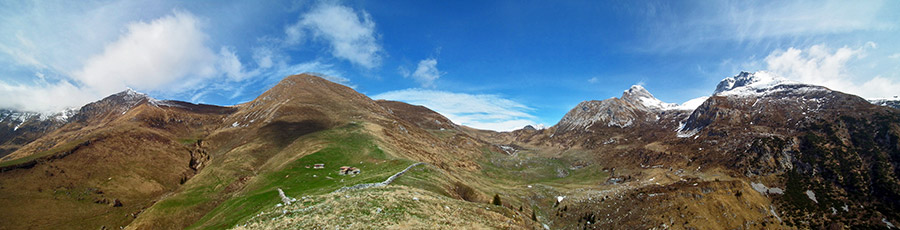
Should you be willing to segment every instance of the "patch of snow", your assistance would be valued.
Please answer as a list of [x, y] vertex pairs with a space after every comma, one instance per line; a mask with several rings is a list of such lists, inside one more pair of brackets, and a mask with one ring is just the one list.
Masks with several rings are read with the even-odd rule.
[[892, 98], [874, 98], [866, 99], [872, 104], [882, 106], [892, 107], [896, 108], [900, 108], [900, 97], [899, 99], [897, 95]]
[[779, 188], [769, 188], [768, 191], [768, 193], [777, 194], [782, 194], [784, 193], [783, 189]]
[[562, 202], [563, 200], [566, 196], [557, 196], [557, 202]]
[[697, 130], [678, 130], [676, 136], [680, 138], [686, 138], [691, 137], [699, 133], [699, 129], [695, 129]]
[[764, 184], [760, 183], [751, 182], [751, 187], [758, 192], [764, 195], [767, 193], [768, 189]]
[[184, 108], [184, 106], [174, 103], [168, 100], [158, 100], [153, 98], [149, 98], [148, 96], [148, 103], [156, 107], [162, 106], [171, 107], [177, 107]]
[[666, 103], [656, 98], [651, 94], [646, 89], [639, 85], [633, 85], [627, 90], [623, 92], [622, 100], [623, 99], [631, 102], [635, 102], [647, 108], [653, 109], [666, 110], [673, 109], [679, 105], [671, 103]]
[[675, 129], [676, 133], [676, 136], [680, 138], [686, 138], [691, 137], [697, 134], [697, 132], [698, 134], [700, 129], [692, 130], [686, 130], [684, 129], [685, 125], [686, 124], [682, 121], [679, 122], [679, 127]]
[[509, 155], [514, 155], [518, 150], [510, 146], [504, 145], [499, 145], [500, 148]]
[[607, 125], [608, 127], [617, 126], [621, 128], [625, 128], [630, 126], [633, 124], [633, 120], [629, 119], [628, 119], [626, 123], [622, 124], [620, 124], [613, 120], [610, 120]]
[[815, 194], [814, 192], [810, 190], [806, 190], [805, 194], [807, 195], [809, 199], [810, 199], [816, 203], [818, 203], [817, 198], [816, 200]]
[[[742, 72], [735, 76], [723, 79], [716, 88], [713, 95], [720, 96], [732, 96], [741, 97], [762, 96], [774, 93], [786, 91], [794, 92], [799, 94], [803, 94], [821, 91], [829, 91], [826, 88], [817, 86], [809, 85], [787, 79], [765, 71], [759, 71], [754, 73]], [[781, 86], [792, 86], [790, 87], [779, 87]]]
[[694, 110], [705, 102], [709, 97], [707, 96], [704, 96], [692, 99], [691, 99], [679, 105], [672, 107], [672, 109], [677, 110], [683, 110], [692, 111]]
[[24, 120], [19, 123], [19, 124], [14, 127], [13, 131], [17, 131], [25, 121]]
[[232, 127], [238, 127], [240, 125], [239, 122], [234, 122], [232, 125]]
[[782, 220], [777, 214], [775, 210], [775, 207], [770, 205], [770, 212], [773, 216], [777, 217], [776, 218], [779, 222], [783, 222]]
[[881, 221], [886, 224], [887, 228], [890, 229], [897, 228], [894, 225], [885, 218], [881, 218], [883, 219]]
[[723, 96], [755, 94], [757, 89], [764, 89], [771, 88], [777, 85], [787, 83], [796, 83], [786, 79], [765, 71], [759, 71], [754, 73], [742, 72], [734, 76], [723, 79], [717, 86], [716, 90], [714, 91], [714, 95], [719, 95]]
[[751, 187], [758, 192], [759, 192], [763, 195], [772, 194], [783, 194], [783, 190], [779, 188], [770, 188], [761, 183], [759, 183], [751, 182]]

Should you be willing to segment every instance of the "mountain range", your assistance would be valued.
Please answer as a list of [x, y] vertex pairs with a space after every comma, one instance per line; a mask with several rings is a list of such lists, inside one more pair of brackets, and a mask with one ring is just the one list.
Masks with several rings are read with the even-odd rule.
[[819, 86], [790, 81], [766, 72], [742, 72], [721, 81], [711, 95], [682, 105], [662, 102], [641, 86], [634, 85], [617, 98], [583, 101], [569, 111], [555, 126], [538, 129], [531, 126], [509, 132], [480, 130], [460, 125], [425, 107], [394, 101], [376, 100], [314, 74], [291, 75], [250, 102], [232, 106], [220, 106], [156, 99], [129, 89], [78, 108], [50, 115], [0, 109], [0, 224], [0, 229], [137, 229], [430, 228], [593, 229], [798, 229], [892, 228], [900, 219], [900, 102], [889, 100], [869, 100]]

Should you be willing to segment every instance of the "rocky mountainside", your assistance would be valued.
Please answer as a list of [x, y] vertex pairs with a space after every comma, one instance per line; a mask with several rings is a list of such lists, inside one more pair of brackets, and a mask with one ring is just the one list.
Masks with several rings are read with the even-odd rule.
[[[675, 215], [668, 224], [665, 217], [657, 223], [671, 227], [687, 214], [709, 213], [709, 207], [684, 207], [666, 211], [643, 206], [648, 193], [663, 197], [686, 195], [685, 179], [696, 186], [704, 184], [721, 189], [724, 180], [743, 204], [757, 208], [725, 210], [728, 215], [747, 215], [755, 212], [772, 213], [755, 219], [744, 219], [740, 225], [757, 224], [805, 228], [866, 227], [883, 226], [900, 217], [896, 216], [900, 169], [900, 111], [875, 105], [859, 97], [831, 90], [824, 87], [792, 82], [765, 72], [743, 73], [724, 79], [709, 98], [695, 110], [672, 116], [670, 112], [637, 106], [634, 100], [612, 99], [584, 102], [568, 113], [551, 132], [515, 131], [508, 140], [518, 145], [553, 146], [554, 142], [567, 149], [588, 149], [596, 154], [593, 160], [624, 174], [615, 181], [638, 178], [635, 183], [661, 180], [659, 176], [644, 176], [655, 168], [668, 168], [665, 178], [678, 178], [682, 181], [656, 188], [639, 186], [638, 190], [615, 201], [634, 206], [627, 214], [640, 216]], [[574, 204], [581, 212], [578, 216], [594, 219], [599, 215], [621, 215], [623, 212], [596, 211], [596, 203], [582, 200]], [[689, 201], [666, 198], [650, 199], [669, 207], [676, 207]], [[703, 173], [690, 176], [689, 170], [696, 172], [717, 172], [728, 177], [709, 181]], [[689, 217], [681, 228], [687, 228], [692, 222]], [[717, 200], [723, 205], [732, 205], [726, 200]], [[588, 132], [570, 127], [577, 127], [596, 131]], [[750, 187], [759, 192], [746, 193]], [[638, 171], [627, 170], [629, 164]], [[672, 129], [672, 123], [678, 123], [678, 128]], [[747, 195], [763, 195], [762, 199]], [[646, 227], [661, 225], [639, 225]]]
[[0, 109], [0, 159], [15, 151], [24, 145], [62, 126], [76, 111], [74, 110], [67, 110], [59, 113], [48, 115], [37, 113], [16, 111], [5, 109]]
[[896, 97], [893, 99], [882, 99], [868, 100], [873, 104], [883, 106], [900, 109], [900, 99], [896, 99]]
[[612, 98], [600, 101], [593, 100], [581, 102], [564, 116], [556, 126], [557, 132], [580, 131], [588, 131], [595, 127], [614, 127], [623, 128], [631, 126], [650, 125], [654, 124], [665, 116], [686, 112], [675, 104], [665, 103], [657, 99], [645, 89], [641, 86], [635, 85], [623, 92], [621, 98]]
[[[678, 132], [680, 137], [692, 138], [708, 152], [722, 154], [718, 159], [702, 159], [710, 162], [719, 161], [727, 168], [751, 180], [768, 180], [785, 187], [784, 194], [773, 196], [773, 201], [785, 212], [784, 219], [795, 226], [819, 228], [829, 228], [837, 226], [883, 226], [882, 219], [895, 220], [899, 218], [895, 213], [900, 204], [896, 202], [900, 194], [898, 181], [900, 162], [900, 112], [894, 109], [873, 105], [860, 97], [835, 91], [822, 87], [772, 79], [767, 73], [742, 73], [724, 81], [714, 95], [692, 113]], [[864, 209], [852, 207], [869, 207]]]
[[900, 111], [826, 88], [789, 81], [765, 72], [744, 72], [724, 79], [700, 106], [681, 106], [660, 101], [642, 86], [633, 86], [617, 98], [581, 102], [552, 127], [501, 132], [474, 129], [456, 124], [426, 107], [391, 101], [375, 101], [345, 86], [308, 74], [289, 76], [251, 102], [226, 107], [157, 100], [129, 89], [85, 106], [60, 120], [4, 110], [0, 115], [0, 127], [9, 126], [13, 132], [2, 131], [0, 146], [11, 151], [0, 163], [0, 229], [46, 228], [89, 229], [122, 227], [129, 229], [437, 228], [572, 229], [704, 229], [881, 228], [900, 222], [900, 176]]

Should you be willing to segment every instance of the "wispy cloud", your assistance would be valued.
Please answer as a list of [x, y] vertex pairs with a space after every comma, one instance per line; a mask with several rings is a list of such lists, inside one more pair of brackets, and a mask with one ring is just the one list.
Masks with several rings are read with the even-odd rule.
[[414, 72], [410, 73], [406, 68], [402, 66], [398, 67], [398, 71], [402, 76], [407, 77], [411, 77], [423, 87], [427, 88], [431, 88], [435, 87], [434, 82], [441, 77], [442, 73], [438, 70], [437, 65], [437, 59], [432, 58], [422, 60], [418, 63], [417, 67]]
[[[631, 11], [647, 21], [640, 29], [651, 40], [647, 50], [674, 50], [706, 47], [702, 45], [718, 41], [758, 43], [763, 39], [776, 38], [787, 38], [844, 33], [862, 31], [888, 30], [896, 28], [896, 21], [890, 8], [884, 7], [889, 1], [868, 1], [864, 4], [856, 2], [833, 0], [813, 1], [770, 2], [764, 1], [725, 1], [710, 2], [706, 1], [672, 3], [666, 1]], [[686, 9], [703, 9], [701, 10], [684, 10]]]
[[835, 49], [821, 44], [799, 49], [792, 47], [785, 50], [775, 50], [764, 59], [767, 70], [790, 79], [805, 83], [825, 86], [835, 90], [858, 95], [867, 98], [888, 98], [899, 94], [900, 82], [880, 76], [858, 76], [850, 68], [854, 61], [866, 57], [867, 50], [876, 48], [875, 43], [868, 43], [863, 46], [855, 48], [843, 47]]
[[[148, 13], [157, 11], [148, 2], [126, 1], [102, 2], [32, 1], [4, 2], [0, 10], [0, 35], [0, 54], [8, 57], [13, 60], [7, 65], [17, 65], [42, 71], [63, 74], [68, 74], [80, 68], [84, 60], [97, 53], [109, 42], [113, 41], [119, 36], [121, 29], [132, 21], [139, 20]], [[146, 9], [137, 14], [130, 9]]]
[[476, 128], [501, 131], [508, 131], [518, 129], [528, 125], [536, 125], [535, 116], [529, 114], [533, 109], [517, 102], [496, 95], [486, 94], [470, 94], [420, 89], [406, 89], [387, 92], [373, 96], [376, 99], [381, 99], [401, 101], [417, 105], [422, 105], [446, 116], [456, 123]]

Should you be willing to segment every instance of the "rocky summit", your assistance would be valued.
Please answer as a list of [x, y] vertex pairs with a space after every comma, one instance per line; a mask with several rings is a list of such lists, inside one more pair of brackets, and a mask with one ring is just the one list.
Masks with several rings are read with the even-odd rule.
[[879, 229], [900, 222], [900, 112], [890, 100], [872, 101], [823, 87], [785, 80], [767, 72], [743, 72], [723, 80], [699, 106], [682, 106], [661, 101], [639, 84], [626, 89], [620, 98], [582, 101], [550, 128], [528, 126], [511, 132], [480, 130], [460, 125], [427, 107], [386, 100], [374, 100], [352, 89], [312, 74], [290, 75], [252, 101], [230, 107], [154, 99], [130, 89], [63, 113], [48, 115], [0, 109], [0, 229], [339, 229], [371, 229], [394, 228], [437, 229], [476, 228], [521, 229]]

